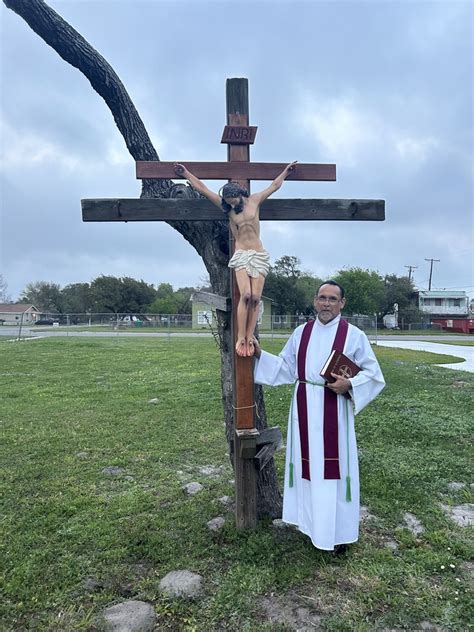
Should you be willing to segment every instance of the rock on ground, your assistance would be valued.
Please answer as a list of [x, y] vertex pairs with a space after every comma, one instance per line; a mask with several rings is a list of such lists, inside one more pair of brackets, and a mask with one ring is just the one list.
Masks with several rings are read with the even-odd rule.
[[370, 513], [369, 509], [365, 506], [361, 505], [360, 508], [360, 520], [363, 521], [371, 520], [377, 518], [372, 514]]
[[470, 526], [474, 524], [474, 504], [470, 503], [467, 503], [456, 506], [441, 505], [446, 514], [459, 526], [464, 527]]
[[450, 482], [448, 485], [448, 489], [451, 491], [458, 491], [466, 487], [466, 484], [461, 482]]
[[391, 539], [388, 539], [384, 541], [384, 546], [392, 550], [397, 550], [398, 548], [398, 543], [395, 541]]
[[207, 522], [207, 524], [208, 528], [212, 531], [218, 531], [224, 526], [225, 522], [225, 518], [220, 516], [217, 517]]
[[230, 497], [226, 495], [221, 497], [218, 500], [222, 506], [223, 505], [226, 508], [232, 508], [233, 504], [233, 499]]
[[152, 605], [142, 601], [130, 600], [110, 607], [105, 610], [102, 615], [107, 631], [120, 632], [150, 632], [154, 630], [156, 623], [156, 614]]
[[466, 561], [462, 563], [461, 567], [464, 575], [465, 575], [467, 582], [469, 586], [474, 587], [474, 562], [470, 561]]
[[203, 487], [200, 483], [196, 482], [191, 482], [183, 487], [183, 488], [188, 494], [189, 495], [194, 495], [201, 491]]
[[211, 476], [220, 475], [224, 469], [224, 466], [218, 466], [216, 467], [212, 465], [204, 465], [206, 466], [201, 466], [197, 468], [199, 473], [206, 476]]
[[170, 571], [160, 582], [159, 587], [163, 593], [171, 597], [183, 597], [194, 598], [199, 596], [203, 593], [202, 578], [200, 575], [187, 570]]
[[104, 588], [104, 584], [100, 581], [92, 577], [89, 577], [84, 580], [83, 584], [83, 588], [87, 591], [89, 592], [93, 592], [101, 590]]
[[109, 476], [118, 476], [122, 474], [123, 474], [124, 470], [121, 468], [117, 466], [109, 466], [102, 469], [102, 473]]
[[407, 512], [402, 516], [408, 528], [413, 535], [418, 536], [424, 532], [424, 528], [421, 522], [412, 514]]

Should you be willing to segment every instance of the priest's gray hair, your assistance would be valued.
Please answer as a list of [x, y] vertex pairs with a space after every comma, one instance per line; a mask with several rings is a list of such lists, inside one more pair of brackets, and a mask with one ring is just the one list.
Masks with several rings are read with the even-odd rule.
[[326, 285], [330, 285], [338, 287], [340, 289], [341, 299], [345, 297], [345, 291], [343, 287], [340, 284], [333, 280], [328, 280], [321, 283], [321, 285], [317, 288], [316, 292], [316, 296], [317, 296], [322, 286]]

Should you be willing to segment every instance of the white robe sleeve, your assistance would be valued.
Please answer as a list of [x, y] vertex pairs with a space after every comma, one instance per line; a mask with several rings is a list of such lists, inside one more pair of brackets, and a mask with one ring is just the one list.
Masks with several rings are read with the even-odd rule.
[[385, 386], [385, 381], [380, 368], [369, 341], [365, 334], [361, 334], [358, 340], [354, 356], [354, 360], [362, 369], [356, 376], [350, 379], [352, 387], [352, 398], [354, 405], [354, 413], [357, 414], [374, 399], [375, 399]]
[[274, 386], [294, 383], [296, 378], [296, 360], [297, 338], [294, 332], [290, 337], [278, 357], [262, 350], [260, 358], [255, 360], [254, 381], [259, 384]]

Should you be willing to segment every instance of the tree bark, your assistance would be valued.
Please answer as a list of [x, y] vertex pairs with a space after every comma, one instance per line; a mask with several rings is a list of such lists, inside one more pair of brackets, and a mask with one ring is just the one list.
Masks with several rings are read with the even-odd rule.
[[[5, 5], [23, 18], [30, 27], [67, 62], [78, 69], [90, 82], [94, 90], [103, 98], [110, 110], [129, 151], [135, 161], [160, 160], [141, 119], [123, 84], [109, 63], [74, 29], [57, 13], [42, 0], [3, 0]], [[167, 223], [181, 234], [195, 249], [202, 258], [209, 274], [213, 292], [222, 296], [230, 296], [229, 272], [227, 266], [229, 258], [228, 226], [226, 221], [204, 222], [168, 221]], [[231, 337], [230, 314], [218, 310], [218, 333], [221, 357], [221, 387], [228, 444], [233, 437], [232, 380], [232, 355], [234, 347]], [[258, 515], [280, 516], [282, 501], [273, 460], [258, 474], [257, 493]], [[142, 197], [184, 197], [196, 195], [191, 187], [180, 184], [176, 185], [170, 180], [155, 180], [147, 179], [142, 181]], [[255, 399], [258, 405], [259, 415], [257, 426], [261, 430], [267, 427], [265, 408], [261, 386], [256, 386]]]

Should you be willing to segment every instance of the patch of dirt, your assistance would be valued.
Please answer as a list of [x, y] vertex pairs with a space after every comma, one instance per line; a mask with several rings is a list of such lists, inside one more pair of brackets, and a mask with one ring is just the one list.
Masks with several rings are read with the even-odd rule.
[[300, 632], [308, 632], [322, 629], [322, 615], [311, 605], [312, 597], [303, 597], [292, 591], [285, 595], [276, 595], [272, 593], [263, 597], [260, 601], [261, 610], [267, 623], [286, 626], [290, 630], [294, 630]]
[[362, 522], [372, 520], [376, 520], [376, 516], [370, 513], [369, 508], [361, 504], [360, 509], [360, 521]]
[[406, 526], [413, 535], [416, 536], [420, 535], [424, 532], [424, 528], [422, 524], [418, 518], [412, 514], [407, 511], [403, 516]]
[[474, 586], [474, 562], [470, 561], [467, 561], [462, 563], [461, 567], [464, 575], [469, 586]]

